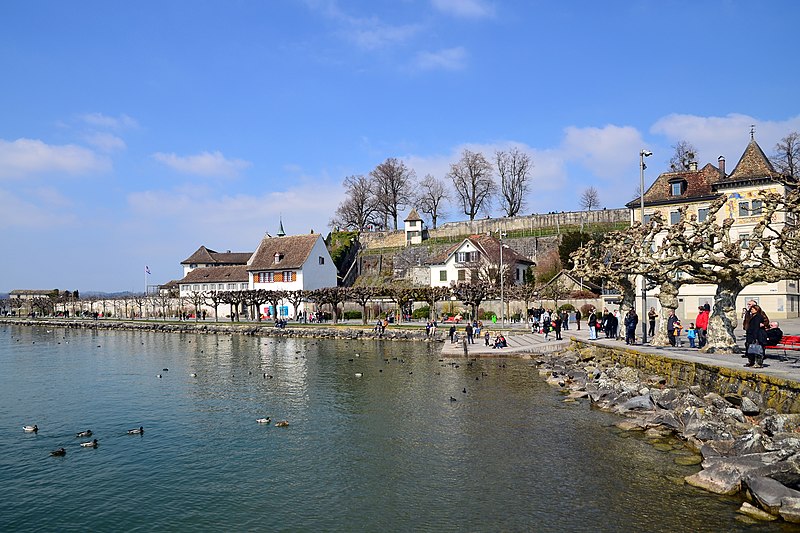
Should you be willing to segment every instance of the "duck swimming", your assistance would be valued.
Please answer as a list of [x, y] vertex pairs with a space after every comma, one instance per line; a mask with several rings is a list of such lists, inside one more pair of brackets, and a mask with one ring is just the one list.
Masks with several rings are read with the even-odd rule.
[[268, 424], [271, 422], [271, 418], [269, 417], [265, 417], [267, 418], [260, 418], [256, 419], [256, 422], [260, 424]]
[[93, 434], [91, 430], [86, 430], [76, 434], [76, 437], [89, 437]]
[[26, 432], [38, 432], [38, 425], [27, 425], [23, 426], [23, 431]]
[[127, 434], [131, 435], [136, 434], [143, 434], [144, 432], [144, 428], [141, 426], [138, 428], [131, 429], [127, 431]]
[[84, 442], [80, 443], [80, 446], [86, 448], [96, 448], [98, 445], [98, 440], [96, 439], [91, 440], [93, 441]]
[[287, 427], [289, 426], [289, 422], [285, 420], [281, 421], [280, 421], [275, 424], [275, 427]]
[[66, 454], [66, 449], [62, 447], [50, 452], [51, 457], [52, 456], [65, 456]]

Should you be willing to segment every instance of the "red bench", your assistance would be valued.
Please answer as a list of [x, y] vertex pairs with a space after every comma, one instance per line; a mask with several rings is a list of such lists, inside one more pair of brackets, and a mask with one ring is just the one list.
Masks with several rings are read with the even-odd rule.
[[765, 349], [782, 350], [785, 358], [789, 357], [786, 351], [793, 351], [800, 352], [800, 335], [783, 335], [781, 339], [777, 344], [765, 346]]

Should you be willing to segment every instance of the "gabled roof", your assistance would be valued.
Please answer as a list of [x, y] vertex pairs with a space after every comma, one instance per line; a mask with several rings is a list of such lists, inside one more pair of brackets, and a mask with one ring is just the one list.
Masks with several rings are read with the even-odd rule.
[[720, 181], [719, 185], [724, 185], [746, 181], [757, 180], [770, 180], [780, 178], [781, 174], [775, 170], [772, 164], [754, 139], [752, 138], [732, 173], [724, 179]]
[[[647, 190], [644, 195], [645, 205], [654, 205], [694, 201], [716, 196], [712, 186], [724, 178], [720, 169], [709, 163], [699, 170], [688, 170], [662, 173]], [[671, 184], [677, 181], [685, 182], [686, 186], [685, 191], [679, 196], [671, 196]], [[632, 209], [640, 206], [640, 197], [627, 203], [626, 207]]]
[[212, 283], [243, 282], [248, 282], [249, 278], [246, 265], [238, 265], [236, 266], [225, 266], [197, 268], [188, 273], [184, 278], [178, 281], [179, 284], [196, 283]]
[[[265, 236], [248, 262], [247, 271], [253, 271], [299, 269], [304, 265], [317, 241], [322, 238], [320, 234], [308, 234], [295, 236], [273, 237]], [[276, 253], [281, 255], [280, 262], [276, 263], [275, 259]]]
[[[497, 238], [487, 235], [472, 235], [447, 249], [446, 251], [433, 257], [429, 260], [428, 264], [443, 264], [467, 242], [472, 243], [475, 248], [482, 253], [480, 255], [482, 261], [485, 260], [494, 264], [499, 264], [500, 260], [500, 249], [501, 243]], [[534, 262], [518, 253], [506, 244], [503, 253], [503, 262], [509, 264], [513, 263], [534, 264]]]
[[546, 283], [539, 288], [540, 292], [544, 288], [554, 283], [561, 278], [566, 278], [566, 283], [578, 288], [582, 287], [586, 290], [596, 294], [602, 294], [602, 287], [585, 279], [582, 280], [576, 277], [568, 270], [563, 269]]
[[227, 265], [246, 265], [253, 252], [232, 252], [228, 251], [223, 253], [215, 251], [202, 246], [188, 258], [181, 262], [181, 264], [204, 264]]
[[423, 220], [417, 212], [415, 208], [412, 208], [412, 209], [408, 215], [404, 220], [404, 222], [407, 221], [421, 221]]

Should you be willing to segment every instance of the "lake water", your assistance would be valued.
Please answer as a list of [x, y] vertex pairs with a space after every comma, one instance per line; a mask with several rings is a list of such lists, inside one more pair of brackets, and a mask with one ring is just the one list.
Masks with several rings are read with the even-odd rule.
[[[439, 346], [416, 343], [266, 339], [254, 337], [67, 330], [0, 326], [0, 531], [599, 531], [778, 531], [783, 525], [746, 526], [735, 519], [736, 499], [720, 498], [673, 481], [698, 469], [674, 465], [670, 455], [610, 427], [617, 417], [589, 409], [585, 403], [566, 404], [555, 390], [543, 383], [529, 360], [478, 360], [475, 364], [439, 362]], [[79, 447], [75, 432], [91, 428], [100, 445], [95, 449]], [[66, 457], [49, 457], [50, 450], [66, 447]], [[22, 432], [24, 424], [38, 424], [38, 434]], [[144, 435], [128, 435], [125, 430], [142, 425]], [[260, 426], [255, 419], [268, 416], [274, 424]], [[274, 427], [275, 420], [289, 420], [289, 427]]]

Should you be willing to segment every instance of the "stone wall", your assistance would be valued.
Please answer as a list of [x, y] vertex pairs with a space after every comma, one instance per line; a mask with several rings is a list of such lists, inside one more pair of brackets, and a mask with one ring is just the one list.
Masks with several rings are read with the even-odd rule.
[[322, 326], [318, 327], [313, 326], [277, 328], [271, 323], [258, 324], [185, 322], [181, 323], [159, 323], [151, 321], [76, 320], [54, 319], [2, 319], [0, 325], [7, 324], [30, 326], [60, 327], [74, 329], [95, 329], [162, 332], [169, 333], [185, 333], [247, 335], [271, 337], [318, 338], [341, 339], [374, 339], [440, 342], [445, 340], [445, 332], [438, 332], [434, 337], [428, 337], [424, 329], [405, 330], [398, 326], [390, 326], [383, 335], [378, 335], [370, 328], [355, 328]]
[[[589, 225], [626, 223], [630, 221], [630, 210], [623, 208], [618, 209], [607, 209], [587, 212], [579, 211], [544, 214], [534, 214], [525, 216], [478, 219], [471, 221], [448, 222], [435, 229], [427, 229], [427, 239], [455, 239], [468, 235], [504, 232], [528, 232], [533, 233], [543, 230], [553, 231], [557, 233], [567, 228], [571, 230], [582, 225]], [[405, 246], [405, 234], [403, 230], [370, 233], [361, 233], [360, 239], [365, 248], [384, 248]]]
[[605, 347], [573, 340], [571, 347], [583, 355], [602, 354], [623, 365], [633, 367], [645, 372], [661, 376], [667, 379], [666, 385], [671, 387], [699, 385], [705, 392], [715, 392], [724, 397], [729, 395], [742, 396], [750, 396], [754, 394], [761, 398], [763, 406], [772, 408], [781, 413], [800, 413], [800, 383], [793, 381], [755, 372], [716, 366], [640, 352], [634, 349], [618, 347]]

